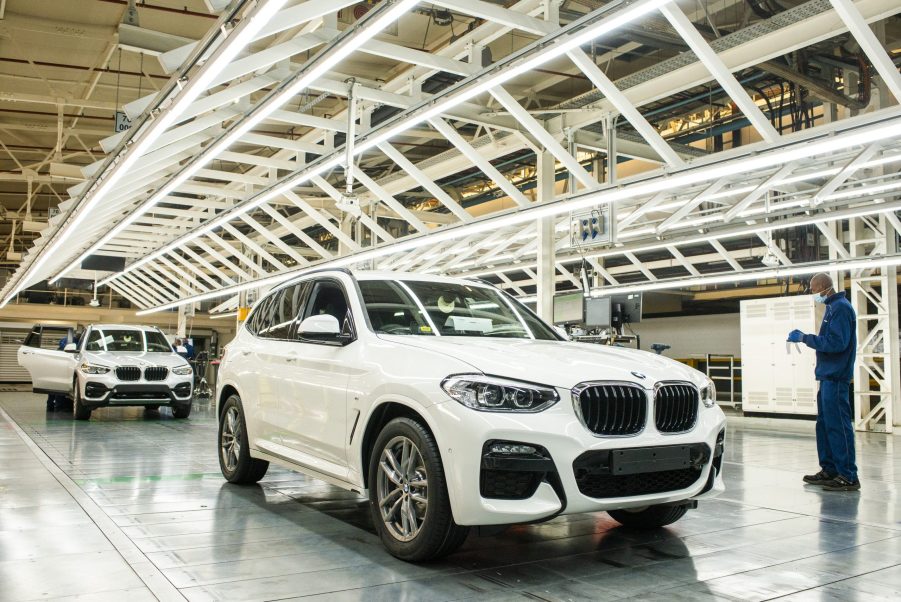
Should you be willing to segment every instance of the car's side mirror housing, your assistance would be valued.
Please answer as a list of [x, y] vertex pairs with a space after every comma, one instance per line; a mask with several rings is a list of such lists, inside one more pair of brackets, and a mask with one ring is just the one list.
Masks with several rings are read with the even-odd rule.
[[69, 353], [77, 353], [78, 351], [78, 347], [76, 343], [67, 343], [64, 348], [64, 352]]
[[352, 336], [344, 333], [339, 322], [334, 316], [327, 314], [309, 316], [298, 325], [296, 337], [301, 340], [345, 345], [352, 340]]
[[561, 336], [566, 340], [570, 340], [570, 338], [569, 334], [566, 330], [566, 329], [560, 326], [553, 326], [554, 330]]
[[179, 346], [175, 347], [175, 352], [178, 354], [187, 354], [187, 350], [186, 347], [182, 346]]

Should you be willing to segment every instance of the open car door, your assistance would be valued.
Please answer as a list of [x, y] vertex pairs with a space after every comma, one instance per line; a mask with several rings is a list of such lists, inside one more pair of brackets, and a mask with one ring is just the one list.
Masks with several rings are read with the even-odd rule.
[[34, 392], [45, 393], [67, 393], [71, 391], [77, 361], [74, 354], [59, 350], [60, 340], [64, 338], [69, 342], [75, 342], [74, 329], [66, 327], [35, 325], [18, 351], [18, 363], [30, 373]]

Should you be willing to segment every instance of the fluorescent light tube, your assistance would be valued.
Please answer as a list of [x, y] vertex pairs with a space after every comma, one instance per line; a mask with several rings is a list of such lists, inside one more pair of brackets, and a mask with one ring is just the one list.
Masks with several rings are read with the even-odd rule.
[[870, 259], [852, 259], [797, 266], [789, 266], [717, 275], [649, 282], [639, 284], [603, 287], [592, 291], [592, 297], [603, 297], [617, 294], [654, 291], [714, 284], [724, 284], [766, 279], [813, 274], [821, 272], [863, 270], [897, 266], [901, 265], [901, 254]]
[[417, 4], [419, 0], [400, 0], [382, 13], [371, 21], [366, 21], [358, 31], [346, 32], [345, 42], [340, 44], [334, 52], [326, 55], [293, 83], [260, 106], [222, 139], [212, 145], [180, 172], [162, 188], [155, 193], [136, 210], [131, 213], [51, 280], [51, 284], [76, 267], [86, 257], [107, 243], [137, 220], [159, 202], [178, 189], [181, 185], [281, 107], [333, 68], [368, 41], [388, 27]]
[[[230, 33], [216, 51], [215, 57], [204, 64], [197, 75], [180, 88], [172, 103], [160, 112], [159, 116], [149, 121], [134, 134], [134, 143], [113, 165], [111, 170], [99, 179], [83, 198], [82, 204], [69, 223], [63, 224], [50, 245], [42, 250], [40, 256], [26, 271], [32, 273], [39, 271], [77, 228], [112, 189], [112, 188], [168, 128], [173, 125], [190, 104], [206, 91], [209, 85], [254, 38], [272, 17], [286, 4], [287, 0], [261, 0], [257, 8]], [[26, 273], [23, 273], [18, 284], [8, 295], [1, 307], [27, 286]]]

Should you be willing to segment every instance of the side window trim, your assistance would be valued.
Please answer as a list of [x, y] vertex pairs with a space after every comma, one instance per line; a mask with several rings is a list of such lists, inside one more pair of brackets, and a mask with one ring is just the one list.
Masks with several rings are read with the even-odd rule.
[[297, 341], [297, 330], [300, 323], [303, 319], [307, 307], [312, 296], [312, 291], [314, 288], [315, 282], [311, 280], [305, 280], [297, 283], [295, 290], [296, 299], [294, 317], [288, 333], [288, 340]]

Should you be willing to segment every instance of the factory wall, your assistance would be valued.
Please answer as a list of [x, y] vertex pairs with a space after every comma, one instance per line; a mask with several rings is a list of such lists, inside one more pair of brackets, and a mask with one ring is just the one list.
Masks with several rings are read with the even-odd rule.
[[664, 352], [666, 356], [677, 359], [706, 355], [707, 353], [740, 355], [740, 313], [702, 316], [688, 316], [645, 319], [641, 322], [631, 326], [632, 330], [640, 336], [642, 349], [649, 350], [652, 343], [661, 343], [671, 345], [671, 349]]

